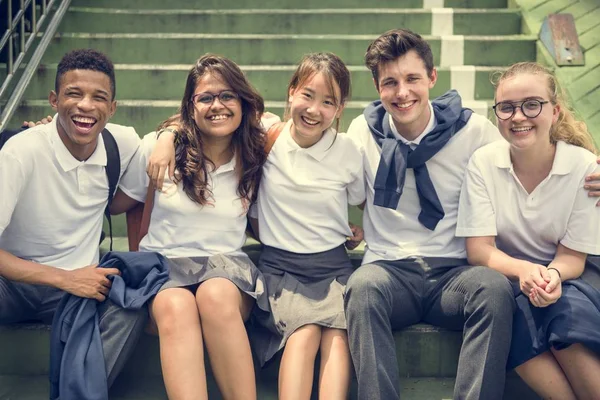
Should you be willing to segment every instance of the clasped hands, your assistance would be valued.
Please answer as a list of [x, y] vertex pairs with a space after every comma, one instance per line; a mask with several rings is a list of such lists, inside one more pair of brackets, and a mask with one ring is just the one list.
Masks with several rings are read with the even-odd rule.
[[520, 291], [527, 296], [534, 307], [546, 307], [558, 301], [562, 294], [562, 286], [561, 279], [558, 272], [553, 269], [549, 269], [542, 265], [524, 261], [525, 264], [519, 277]]

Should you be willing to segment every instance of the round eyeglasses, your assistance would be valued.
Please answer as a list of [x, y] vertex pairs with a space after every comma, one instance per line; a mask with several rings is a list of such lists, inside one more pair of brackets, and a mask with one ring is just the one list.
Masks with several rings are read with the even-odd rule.
[[494, 110], [496, 116], [501, 120], [507, 120], [513, 117], [515, 113], [517, 108], [520, 108], [523, 115], [528, 118], [535, 118], [542, 112], [542, 108], [544, 104], [549, 103], [549, 101], [542, 101], [535, 99], [530, 99], [519, 103], [517, 102], [499, 102], [492, 106]]
[[191, 101], [196, 105], [203, 105], [208, 106], [212, 105], [216, 97], [223, 104], [230, 104], [238, 100], [239, 96], [237, 93], [230, 90], [225, 90], [218, 93], [212, 94], [214, 93], [204, 92], [193, 95]]

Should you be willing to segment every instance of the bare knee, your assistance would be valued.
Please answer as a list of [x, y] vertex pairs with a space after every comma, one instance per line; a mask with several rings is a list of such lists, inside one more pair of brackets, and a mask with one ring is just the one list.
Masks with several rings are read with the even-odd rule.
[[301, 327], [294, 331], [288, 340], [286, 346], [291, 346], [305, 348], [318, 348], [322, 338], [322, 327], [314, 324], [309, 324]]
[[198, 311], [203, 322], [219, 323], [219, 324], [232, 322], [242, 318], [242, 310], [244, 309], [241, 292], [231, 281], [221, 278], [213, 278], [201, 284], [197, 290], [195, 297]]
[[150, 306], [150, 312], [153, 320], [157, 324], [160, 334], [171, 334], [181, 329], [184, 329], [191, 324], [199, 324], [198, 313], [194, 297], [192, 293], [185, 289], [178, 288], [176, 289], [168, 289], [161, 292], [155, 297]]

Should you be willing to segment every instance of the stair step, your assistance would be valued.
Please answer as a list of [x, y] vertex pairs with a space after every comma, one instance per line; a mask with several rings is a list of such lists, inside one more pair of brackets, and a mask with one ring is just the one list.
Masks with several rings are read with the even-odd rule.
[[[140, 136], [155, 130], [159, 123], [175, 113], [180, 105], [180, 101], [118, 100], [117, 110], [111, 122], [134, 127]], [[11, 126], [17, 125], [24, 120], [37, 120], [46, 115], [54, 115], [54, 111], [50, 107], [47, 100], [27, 100], [18, 108], [13, 117]], [[346, 106], [340, 122], [340, 131], [344, 133], [352, 120], [362, 113], [368, 102], [349, 102]], [[491, 101], [470, 101], [463, 104], [481, 114], [490, 116], [489, 112]], [[280, 116], [284, 114], [285, 102], [266, 102], [266, 109]], [[121, 235], [125, 235], [124, 225], [119, 222], [113, 222], [113, 231]]]
[[[49, 384], [47, 376], [20, 376], [2, 375], [0, 379], [0, 400], [36, 400], [48, 398]], [[140, 378], [132, 380], [117, 379], [110, 393], [110, 400], [166, 400], [167, 396], [162, 379], [155, 379]], [[408, 378], [402, 381], [402, 391], [403, 399], [412, 400], [440, 400], [452, 398], [454, 379], [450, 378]], [[263, 382], [259, 379], [257, 387], [259, 400], [277, 400], [277, 388], [275, 382]], [[209, 392], [209, 398], [213, 400], [222, 399], [212, 378], [208, 386]], [[352, 398], [356, 398], [355, 392]]]
[[[461, 333], [437, 328], [423, 324], [419, 324], [396, 333], [395, 338], [401, 375], [407, 377], [455, 377], [461, 338]], [[0, 375], [47, 375], [49, 364], [49, 352], [50, 326], [41, 324], [14, 324], [16, 325], [0, 326], [0, 352], [3, 356], [0, 360]], [[161, 376], [158, 338], [150, 335], [143, 335], [131, 358], [121, 374], [130, 377], [142, 376], [153, 377]], [[273, 363], [263, 370], [262, 375], [276, 377], [278, 368], [270, 368]]]
[[[235, 0], [170, 0], [166, 2], [162, 0], [102, 0], [103, 7], [137, 9], [187, 9], [191, 8], [204, 9], [234, 9], [245, 8], [254, 9], [258, 8], [269, 9], [278, 9], [283, 8], [290, 9], [353, 8], [364, 8], [366, 4], [364, 0], [329, 0], [325, 3], [321, 0], [249, 0], [245, 1]], [[507, 8], [507, 0], [401, 0], [372, 0], [367, 4], [374, 8], [392, 8], [400, 6], [404, 8], [431, 8], [436, 7], [459, 8]], [[98, 7], [98, 0], [72, 0], [72, 6], [85, 7]]]
[[437, 34], [432, 29], [444, 29], [456, 35], [505, 35], [521, 33], [521, 15], [518, 9], [472, 9], [437, 10], [397, 8], [375, 9], [300, 9], [244, 9], [228, 10], [219, 8], [215, 10], [201, 9], [177, 9], [161, 10], [84, 7], [71, 7], [59, 28], [59, 32], [76, 32], [97, 33], [102, 32], [139, 33], [174, 32], [184, 33], [273, 34], [285, 33], [304, 34], [349, 34], [348, 26], [353, 34], [370, 34], [377, 35], [386, 30], [400, 26], [422, 34]]
[[[396, 333], [395, 338], [403, 389], [403, 399], [451, 399], [461, 338], [461, 332], [452, 332], [427, 325], [419, 324]], [[48, 384], [47, 375], [49, 351], [49, 327], [41, 324], [22, 324], [0, 327], [0, 351], [4, 356], [0, 359], [0, 400], [18, 399], [23, 400], [47, 398]], [[122, 399], [166, 399], [161, 376], [158, 338], [144, 335], [111, 391], [111, 400]], [[276, 399], [276, 386], [279, 360], [275, 360], [262, 370], [257, 369], [259, 399]], [[531, 392], [514, 373], [508, 373], [505, 399], [535, 399]], [[216, 385], [208, 367], [210, 399], [220, 399]], [[356, 381], [352, 385], [352, 399], [356, 399]]]
[[[117, 99], [140, 100], [151, 100], [156, 99], [181, 101], [187, 75], [193, 60], [189, 64], [173, 65], [141, 65], [119, 64], [115, 65], [117, 86]], [[437, 97], [452, 88], [458, 89], [464, 100], [485, 100], [493, 98], [494, 90], [489, 76], [503, 67], [439, 67], [437, 84], [430, 92], [430, 97]], [[285, 101], [287, 94], [287, 87], [296, 65], [287, 66], [241, 66], [246, 75], [266, 101]], [[378, 97], [371, 73], [365, 66], [349, 66], [352, 76], [352, 101], [369, 101]], [[42, 66], [34, 76], [25, 94], [25, 99], [45, 99], [50, 89], [54, 88], [54, 83], [56, 72], [56, 64]]]
[[[318, 51], [329, 51], [339, 55], [348, 65], [362, 65], [365, 49], [376, 36], [372, 35], [314, 35], [204, 34], [177, 33], [113, 34], [62, 33], [55, 38], [43, 58], [43, 63], [57, 63], [66, 51], [79, 48], [94, 48], [109, 55], [115, 63], [138, 63], [160, 64], [167, 60], [176, 64], [188, 64], [206, 52], [213, 52], [225, 55], [239, 64], [262, 65], [266, 64], [281, 65], [296, 64], [302, 54]], [[435, 60], [441, 65], [463, 65], [486, 66], [508, 65], [520, 61], [535, 59], [536, 51], [536, 37], [529, 35], [508, 35], [501, 36], [424, 36], [431, 46]]]

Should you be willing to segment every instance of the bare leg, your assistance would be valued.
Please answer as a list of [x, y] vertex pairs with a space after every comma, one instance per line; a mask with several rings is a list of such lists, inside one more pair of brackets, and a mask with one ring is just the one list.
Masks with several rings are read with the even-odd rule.
[[583, 400], [600, 399], [600, 364], [600, 357], [582, 344], [574, 344], [563, 350], [558, 350], [552, 349], [553, 354], [563, 370], [576, 394], [578, 399]]
[[312, 388], [315, 358], [321, 341], [321, 327], [313, 324], [303, 326], [295, 331], [289, 338], [286, 344], [280, 365], [279, 376], [279, 400], [306, 400], [310, 399]]
[[322, 328], [321, 343], [320, 347], [321, 353], [321, 358], [319, 384], [319, 399], [324, 400], [337, 399], [342, 400], [347, 399], [350, 380], [351, 364], [347, 335], [345, 330], [328, 328]]
[[196, 293], [196, 303], [200, 316], [203, 333], [213, 372], [222, 395], [225, 400], [256, 399], [256, 385], [254, 368], [250, 346], [244, 322], [248, 317], [254, 303], [253, 299], [238, 289], [231, 281], [223, 278], [213, 278], [201, 284]]
[[546, 351], [514, 369], [519, 375], [538, 395], [544, 399], [571, 400], [577, 400], [572, 388], [566, 376], [561, 367], [550, 351]]
[[161, 291], [153, 300], [150, 307], [151, 316], [158, 328], [160, 346], [161, 364], [165, 386], [170, 400], [208, 400], [201, 326], [194, 296], [189, 290], [181, 288], [172, 288]]

